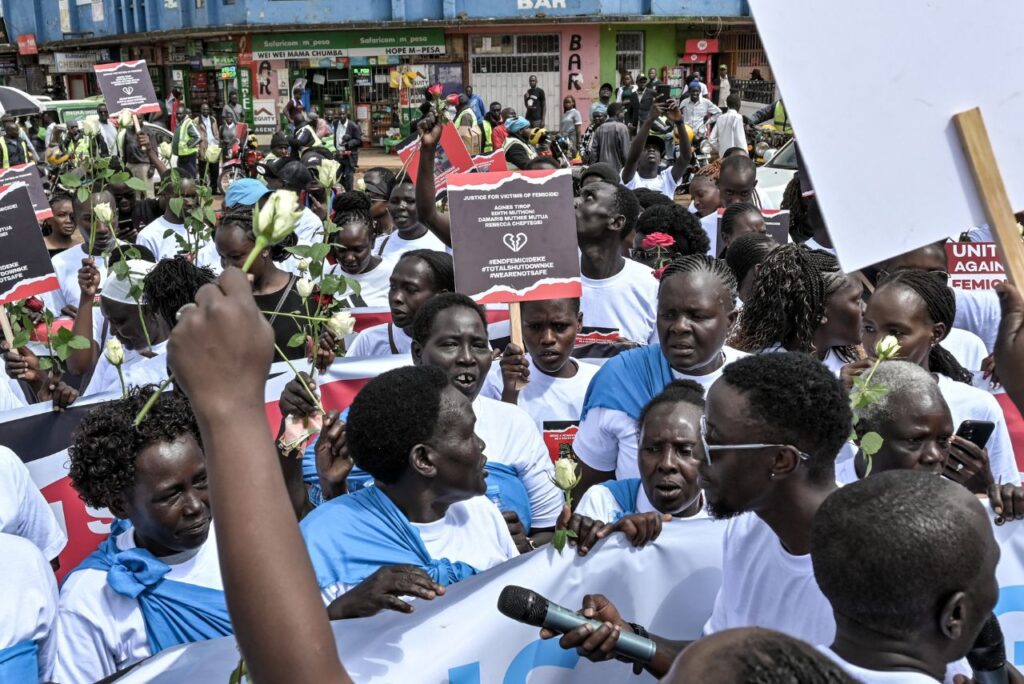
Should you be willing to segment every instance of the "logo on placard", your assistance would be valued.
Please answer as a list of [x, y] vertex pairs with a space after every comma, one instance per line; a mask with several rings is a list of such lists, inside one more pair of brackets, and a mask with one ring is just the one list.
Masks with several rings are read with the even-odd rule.
[[133, 87], [127, 86], [129, 87], [124, 87], [122, 88], [123, 92], [127, 95], [131, 95], [134, 91]]
[[526, 245], [528, 238], [526, 234], [521, 232], [514, 235], [510, 233], [503, 236], [503, 242], [508, 248], [514, 252], [518, 252]]

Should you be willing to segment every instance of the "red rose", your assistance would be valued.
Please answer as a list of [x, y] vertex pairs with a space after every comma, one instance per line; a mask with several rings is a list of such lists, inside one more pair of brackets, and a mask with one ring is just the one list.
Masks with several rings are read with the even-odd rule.
[[657, 232], [647, 235], [642, 241], [641, 246], [644, 248], [653, 248], [658, 247], [665, 248], [674, 246], [676, 242], [674, 238], [666, 233]]
[[449, 104], [456, 107], [459, 105], [459, 94], [455, 93], [452, 93], [445, 98], [445, 101]]
[[427, 89], [427, 92], [432, 96], [436, 98], [443, 92], [443, 86], [440, 84], [434, 84]]
[[661, 266], [661, 267], [653, 271], [652, 274], [655, 279], [660, 280], [667, 266]]
[[40, 313], [44, 311], [45, 306], [42, 300], [37, 297], [29, 297], [25, 302], [25, 306], [28, 310], [36, 313]]

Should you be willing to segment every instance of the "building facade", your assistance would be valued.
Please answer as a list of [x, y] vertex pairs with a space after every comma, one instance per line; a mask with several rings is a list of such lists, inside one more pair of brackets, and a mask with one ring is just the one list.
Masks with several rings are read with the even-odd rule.
[[146, 59], [158, 93], [165, 97], [175, 85], [182, 89], [187, 104], [221, 105], [233, 90], [238, 93], [249, 123], [264, 135], [280, 127], [285, 106], [296, 84], [303, 86], [303, 105], [330, 117], [346, 104], [372, 144], [379, 145], [408, 133], [428, 84], [441, 83], [448, 94], [472, 85], [486, 103], [497, 102], [521, 110], [531, 74], [546, 93], [545, 125], [557, 130], [564, 97], [572, 96], [585, 119], [604, 82], [616, 87], [623, 72], [637, 74], [654, 66], [667, 81], [699, 65], [686, 63], [687, 49], [698, 43], [724, 49], [699, 55], [701, 72], [709, 77], [731, 60], [744, 78], [742, 62], [767, 64], [758, 43], [745, 0], [369, 0], [342, 4], [318, 0], [117, 0], [0, 0], [12, 48], [17, 45], [16, 70], [26, 77], [9, 83], [59, 98], [76, 99], [99, 94], [91, 68], [106, 61]]

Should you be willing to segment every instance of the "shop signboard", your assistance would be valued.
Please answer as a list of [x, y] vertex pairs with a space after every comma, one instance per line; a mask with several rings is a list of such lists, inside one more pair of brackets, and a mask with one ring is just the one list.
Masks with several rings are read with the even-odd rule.
[[30, 34], [24, 34], [17, 36], [18, 52], [25, 55], [32, 54], [38, 54], [35, 33]]
[[271, 99], [256, 99], [252, 101], [253, 122], [255, 134], [273, 134], [277, 129], [277, 120], [275, 100]]
[[250, 66], [245, 66], [240, 68], [238, 73], [239, 79], [239, 100], [245, 114], [246, 122], [252, 127], [254, 127], [253, 99], [252, 86], [252, 75]]
[[439, 28], [421, 29], [400, 29], [385, 31], [357, 32], [307, 32], [280, 34], [254, 35], [252, 42], [253, 60], [285, 59], [290, 60], [302, 60], [338, 57], [383, 57], [396, 59], [403, 56], [416, 55], [445, 54], [444, 30]]
[[110, 62], [110, 52], [106, 49], [100, 50], [90, 50], [70, 53], [64, 52], [54, 52], [54, 68], [57, 73], [92, 73], [94, 65]]

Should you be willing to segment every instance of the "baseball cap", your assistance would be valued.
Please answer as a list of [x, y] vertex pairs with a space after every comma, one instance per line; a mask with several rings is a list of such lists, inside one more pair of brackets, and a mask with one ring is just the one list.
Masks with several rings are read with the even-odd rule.
[[606, 182], [614, 184], [619, 184], [619, 175], [609, 163], [603, 162], [599, 162], [590, 165], [580, 176], [580, 182], [583, 183], [589, 176], [595, 176]]

